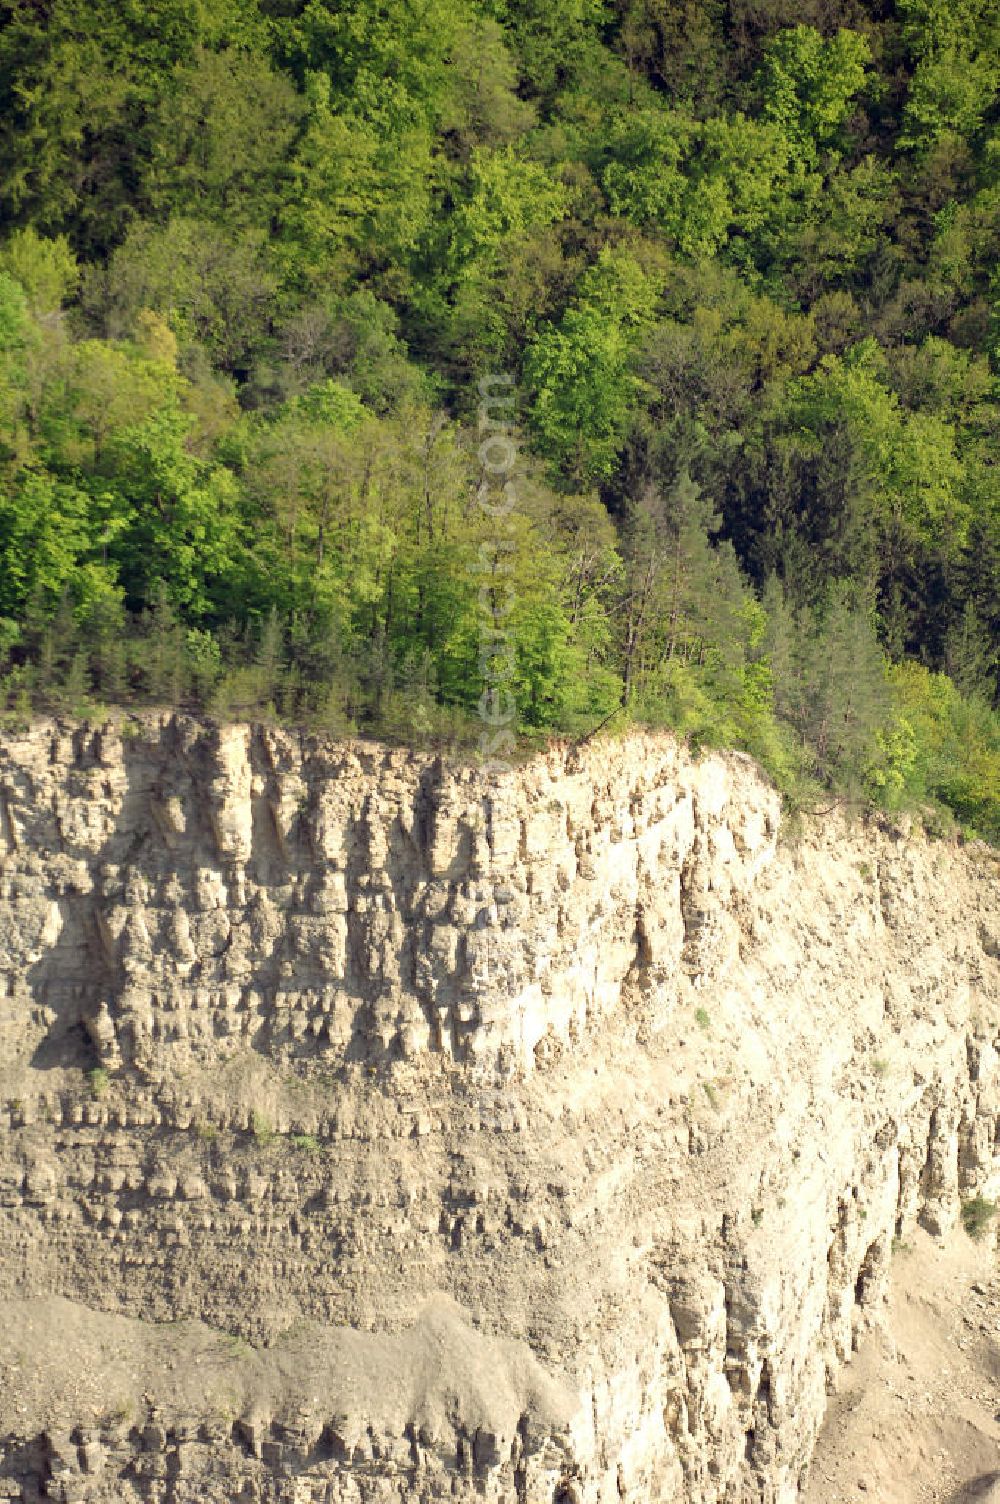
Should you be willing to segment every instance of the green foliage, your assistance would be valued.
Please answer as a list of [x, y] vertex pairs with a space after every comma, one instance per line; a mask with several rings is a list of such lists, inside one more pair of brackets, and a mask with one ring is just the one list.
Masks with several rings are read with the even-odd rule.
[[266, 229], [285, 196], [289, 157], [305, 107], [290, 78], [275, 70], [267, 58], [241, 47], [218, 52], [199, 47], [187, 66], [177, 68], [159, 99], [151, 125], [144, 188], [158, 218], [176, 214]]
[[79, 280], [79, 270], [76, 259], [65, 236], [47, 239], [39, 235], [32, 226], [13, 233], [0, 252], [0, 270], [21, 285], [33, 314], [50, 315], [58, 311], [75, 291]]
[[695, 127], [687, 117], [657, 107], [648, 107], [625, 111], [610, 122], [603, 144], [608, 160], [601, 179], [612, 212], [642, 226], [656, 226], [674, 240], [681, 240], [684, 204], [688, 189], [688, 178], [681, 165], [690, 146]]
[[109, 0], [56, 0], [44, 10], [9, 0], [0, 34], [0, 105], [7, 126], [0, 149], [0, 206], [4, 220], [31, 224], [45, 232], [62, 225], [72, 225], [75, 244], [106, 249], [132, 215], [128, 192], [145, 149], [145, 114], [172, 79], [174, 68], [190, 61], [200, 46], [215, 48], [228, 42], [260, 47], [264, 37], [256, 6], [225, 0], [152, 0], [147, 4]]
[[191, 421], [180, 411], [166, 407], [142, 423], [124, 428], [115, 438], [113, 457], [117, 479], [131, 501], [130, 517], [109, 548], [110, 556], [120, 561], [120, 576], [128, 601], [135, 606], [154, 598], [156, 584], [161, 581], [170, 602], [195, 620], [210, 613], [214, 602], [225, 598], [235, 571], [241, 542], [238, 510], [239, 492], [230, 471], [194, 458], [184, 445]]
[[630, 411], [642, 388], [634, 369], [634, 355], [641, 333], [653, 318], [658, 284], [631, 256], [605, 251], [581, 282], [578, 296], [558, 325], [543, 329], [528, 350], [525, 365], [525, 378], [533, 393], [531, 419], [540, 450], [576, 485], [611, 474], [625, 437]]
[[598, 46], [599, 29], [608, 21], [610, 7], [602, 0], [567, 0], [556, 7], [545, 0], [507, 0], [501, 13], [506, 16], [513, 42], [520, 59], [525, 83], [531, 94], [547, 104], [562, 90], [568, 91], [585, 79], [593, 67], [607, 66], [610, 59]]
[[539, 164], [507, 147], [494, 149], [475, 146], [464, 174], [464, 189], [448, 219], [446, 241], [442, 257], [442, 275], [425, 304], [428, 314], [440, 316], [455, 354], [473, 369], [506, 356], [512, 334], [522, 338], [546, 300], [546, 288], [539, 274], [557, 253], [552, 228], [568, 215], [568, 191]]
[[835, 588], [818, 607], [793, 609], [773, 580], [764, 596], [768, 619], [766, 639], [777, 713], [797, 734], [806, 771], [820, 782], [832, 772], [834, 782], [854, 795], [862, 788], [888, 718], [890, 701], [882, 657], [868, 612], [851, 600], [849, 592]]
[[827, 40], [812, 26], [800, 25], [780, 32], [765, 49], [757, 86], [763, 100], [764, 117], [778, 125], [804, 161], [813, 161], [819, 153], [841, 144], [843, 128], [850, 112], [852, 101], [864, 84], [872, 47], [864, 36], [843, 28]]
[[797, 595], [814, 600], [830, 580], [853, 578], [878, 589], [892, 646], [909, 646], [910, 622], [916, 606], [910, 595], [914, 575], [930, 550], [941, 560], [958, 561], [968, 543], [970, 519], [969, 487], [953, 424], [936, 413], [906, 411], [886, 382], [885, 363], [878, 346], [869, 338], [840, 356], [824, 356], [815, 372], [789, 383], [774, 405], [772, 479], [760, 516], [762, 530], [754, 546], [763, 573], [781, 567]]
[[950, 809], [964, 827], [994, 842], [1000, 840], [1000, 716], [982, 698], [963, 698], [951, 680], [914, 662], [893, 667], [888, 674], [895, 707], [897, 732], [902, 729], [905, 751], [895, 770], [900, 796], [914, 803], [938, 802]]
[[900, 0], [899, 9], [903, 22], [903, 33], [914, 67], [902, 118], [900, 145], [926, 155], [948, 137], [968, 139], [978, 130], [1000, 83], [1000, 32], [994, 7], [983, 0]]
[[[903, 0], [893, 7], [722, 4], [720, 0], [461, 0], [238, 3], [234, 0], [54, 1], [43, 8], [8, 0], [0, 33], [0, 551], [0, 716], [19, 725], [38, 707], [69, 713], [158, 701], [434, 745], [475, 745], [484, 708], [502, 700], [528, 742], [633, 721], [672, 727], [694, 745], [737, 745], [762, 760], [793, 805], [865, 800], [997, 839], [1000, 676], [1000, 420], [1000, 213], [1000, 28], [986, 0]], [[518, 447], [511, 513], [482, 506], [478, 378], [506, 372], [519, 396], [496, 441]]]
[[6, 494], [0, 492], [0, 550], [5, 564], [0, 580], [0, 611], [13, 616], [24, 612], [30, 601], [36, 609], [54, 608], [68, 594], [78, 606], [85, 610], [104, 595], [115, 596], [114, 574], [94, 557], [97, 528], [94, 504], [86, 492], [47, 473], [24, 470]]
[[997, 1205], [991, 1200], [981, 1195], [962, 1201], [961, 1212], [963, 1227], [970, 1237], [977, 1240], [983, 1237], [990, 1224], [997, 1214]]
[[309, 76], [309, 123], [291, 166], [292, 195], [281, 217], [290, 271], [306, 285], [332, 284], [345, 286], [368, 258], [374, 259], [383, 245], [399, 256], [412, 250], [428, 222], [430, 203], [425, 184], [429, 168], [429, 136], [413, 129], [407, 134], [405, 153], [397, 153], [398, 142], [382, 139], [376, 126], [333, 109], [327, 76], [317, 74]]
[[107, 1070], [102, 1067], [96, 1067], [87, 1073], [87, 1082], [91, 1097], [95, 1100], [102, 1100], [107, 1094], [110, 1088], [110, 1080]]
[[620, 17], [619, 49], [629, 60], [633, 70], [655, 80], [669, 97], [683, 100], [686, 107], [717, 108], [725, 85], [725, 46], [722, 34], [724, 7], [720, 0], [621, 0], [616, 8]]
[[102, 318], [105, 331], [117, 336], [134, 334], [142, 310], [152, 310], [166, 321], [184, 350], [202, 349], [222, 371], [247, 370], [264, 343], [277, 283], [272, 254], [261, 231], [247, 229], [236, 233], [206, 221], [176, 215], [163, 224], [151, 220], [136, 222], [113, 254], [106, 268], [93, 268], [85, 278], [84, 303]]
[[320, 1152], [322, 1146], [313, 1135], [305, 1134], [293, 1136], [290, 1141], [293, 1148], [305, 1154], [312, 1155]]

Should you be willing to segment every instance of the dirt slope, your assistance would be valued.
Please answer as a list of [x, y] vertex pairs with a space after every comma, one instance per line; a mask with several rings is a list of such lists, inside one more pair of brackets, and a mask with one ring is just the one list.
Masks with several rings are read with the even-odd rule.
[[868, 1498], [882, 1504], [993, 1504], [1000, 1499], [1000, 1273], [995, 1238], [974, 1242], [960, 1228], [943, 1242], [919, 1231], [895, 1260], [892, 1288], [884, 1322], [866, 1335], [853, 1362], [842, 1371], [840, 1392], [832, 1399], [815, 1457], [805, 1504], [839, 1504]]

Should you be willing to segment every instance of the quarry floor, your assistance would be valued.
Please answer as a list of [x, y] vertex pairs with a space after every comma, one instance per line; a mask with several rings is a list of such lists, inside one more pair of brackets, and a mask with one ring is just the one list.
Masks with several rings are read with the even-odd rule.
[[805, 1504], [856, 1504], [996, 1504], [1000, 1499], [1000, 1265], [995, 1234], [974, 1243], [960, 1227], [943, 1241], [919, 1232], [894, 1256], [892, 1292], [882, 1324], [867, 1334], [850, 1365], [843, 1370], [817, 1448]]

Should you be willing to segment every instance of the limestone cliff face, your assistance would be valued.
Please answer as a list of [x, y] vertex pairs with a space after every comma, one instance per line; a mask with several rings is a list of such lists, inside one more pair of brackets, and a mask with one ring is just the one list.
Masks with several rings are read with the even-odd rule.
[[991, 1187], [1000, 1119], [1000, 877], [995, 854], [827, 817], [785, 842], [776, 797], [744, 758], [692, 760], [668, 738], [639, 737], [555, 751], [498, 779], [385, 748], [162, 717], [121, 732], [42, 725], [0, 744], [0, 1499], [347, 1502], [517, 1499], [521, 1504], [786, 1503], [798, 1495], [829, 1387], [884, 1293], [893, 1242], [915, 1222], [947, 1228], [964, 1196]]

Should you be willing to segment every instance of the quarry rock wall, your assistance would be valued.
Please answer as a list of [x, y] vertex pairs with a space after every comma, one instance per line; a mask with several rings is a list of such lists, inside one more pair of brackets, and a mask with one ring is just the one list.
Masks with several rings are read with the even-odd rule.
[[557, 747], [501, 775], [377, 745], [156, 715], [93, 729], [42, 722], [0, 741], [0, 1499], [394, 1503], [469, 1498], [536, 1504], [791, 1503], [803, 1482], [829, 1390], [884, 1297], [894, 1246], [917, 1222], [944, 1233], [966, 1198], [995, 1185], [1000, 1104], [1000, 876], [997, 853], [827, 811], [784, 833], [778, 797], [744, 757], [693, 757], [665, 735]]

